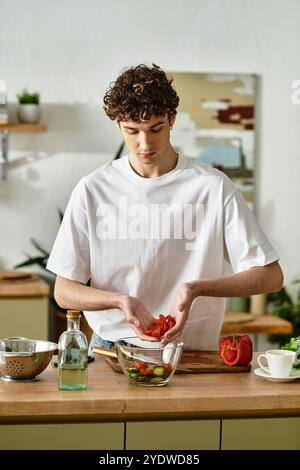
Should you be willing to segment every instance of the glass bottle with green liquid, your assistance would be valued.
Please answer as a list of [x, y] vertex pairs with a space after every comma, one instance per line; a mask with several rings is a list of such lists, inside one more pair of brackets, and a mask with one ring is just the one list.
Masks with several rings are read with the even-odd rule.
[[58, 343], [58, 388], [61, 390], [86, 390], [87, 388], [88, 351], [88, 344], [86, 336], [80, 329], [80, 311], [74, 310], [68, 310], [66, 315], [67, 319], [67, 331], [63, 332], [60, 337]]

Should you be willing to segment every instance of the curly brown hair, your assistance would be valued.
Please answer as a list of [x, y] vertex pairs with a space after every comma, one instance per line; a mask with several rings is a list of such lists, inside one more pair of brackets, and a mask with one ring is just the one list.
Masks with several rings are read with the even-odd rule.
[[136, 122], [149, 121], [152, 115], [161, 116], [168, 114], [169, 119], [177, 113], [176, 109], [179, 103], [179, 98], [176, 92], [171, 85], [173, 78], [168, 78], [165, 72], [158, 66], [153, 63], [151, 67], [141, 64], [135, 67], [132, 67], [124, 71], [110, 86], [103, 99], [104, 103], [103, 107], [106, 113], [112, 120], [123, 121], [131, 120]]

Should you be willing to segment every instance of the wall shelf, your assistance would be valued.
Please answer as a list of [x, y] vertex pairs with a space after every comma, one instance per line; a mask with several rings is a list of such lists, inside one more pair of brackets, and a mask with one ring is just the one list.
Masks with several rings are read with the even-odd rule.
[[38, 124], [20, 123], [10, 123], [6, 124], [0, 124], [0, 131], [17, 132], [23, 132], [32, 133], [45, 132], [49, 129], [46, 125], [42, 124]]
[[16, 123], [9, 123], [5, 124], [0, 124], [0, 180], [4, 181], [7, 177], [8, 153], [8, 139], [9, 133], [38, 133], [45, 132], [49, 129], [46, 125], [42, 124], [17, 123]]

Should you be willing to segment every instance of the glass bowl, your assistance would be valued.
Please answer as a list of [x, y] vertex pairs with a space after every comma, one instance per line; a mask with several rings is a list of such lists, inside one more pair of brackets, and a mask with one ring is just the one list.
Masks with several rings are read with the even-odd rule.
[[184, 343], [180, 341], [174, 341], [164, 346], [159, 342], [144, 341], [137, 337], [126, 337], [118, 339], [115, 343], [118, 360], [124, 374], [127, 376], [130, 383], [141, 386], [162, 386], [167, 384], [170, 380], [180, 362], [183, 349]]

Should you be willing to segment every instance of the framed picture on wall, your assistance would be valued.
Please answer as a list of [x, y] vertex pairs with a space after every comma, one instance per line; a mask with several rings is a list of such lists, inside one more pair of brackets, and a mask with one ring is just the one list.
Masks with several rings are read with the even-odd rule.
[[174, 80], [172, 84], [176, 90], [180, 98], [177, 117], [172, 134], [171, 142], [176, 150], [205, 164], [210, 165], [222, 171], [229, 176], [241, 191], [249, 206], [254, 210], [254, 179], [253, 175], [255, 158], [255, 102], [256, 76], [252, 74], [234, 74], [183, 72], [167, 71]]

